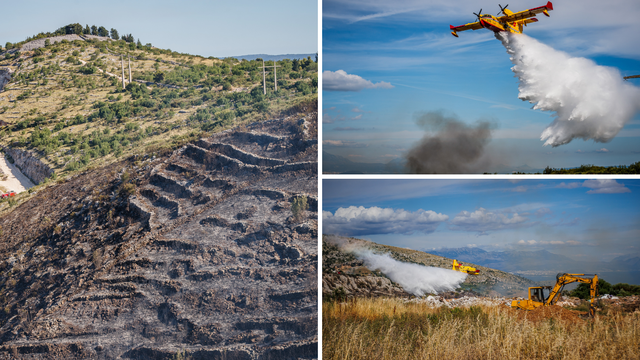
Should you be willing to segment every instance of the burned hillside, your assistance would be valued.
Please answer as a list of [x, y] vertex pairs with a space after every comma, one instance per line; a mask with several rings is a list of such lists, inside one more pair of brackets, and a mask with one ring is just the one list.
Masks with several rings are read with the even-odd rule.
[[271, 120], [225, 131], [182, 147], [166, 155], [136, 157], [86, 172], [37, 191], [31, 198], [0, 219], [0, 305], [0, 358], [100, 358], [165, 359], [186, 356], [205, 359], [310, 358], [317, 357], [317, 112]]

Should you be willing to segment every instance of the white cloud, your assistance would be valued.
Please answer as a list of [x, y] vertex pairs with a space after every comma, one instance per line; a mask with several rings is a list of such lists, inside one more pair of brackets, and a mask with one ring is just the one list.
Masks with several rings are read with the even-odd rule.
[[615, 179], [599, 179], [595, 180], [587, 180], [581, 185], [588, 188], [592, 189], [586, 192], [589, 194], [605, 194], [626, 193], [632, 191], [623, 185], [625, 184], [618, 183]]
[[456, 215], [454, 219], [450, 221], [452, 230], [476, 231], [482, 233], [489, 231], [512, 228], [518, 227], [524, 225], [529, 219], [515, 213], [510, 217], [504, 214], [490, 211], [483, 208], [480, 208], [473, 212], [463, 211]]
[[552, 211], [548, 208], [546, 207], [545, 207], [538, 209], [535, 213], [536, 217], [540, 217], [539, 218], [552, 213]]
[[359, 91], [363, 89], [390, 88], [394, 88], [389, 82], [379, 82], [375, 84], [368, 80], [364, 79], [358, 75], [348, 74], [343, 70], [339, 70], [334, 72], [328, 70], [323, 72], [322, 76], [323, 82], [323, 91]]
[[573, 189], [583, 186], [578, 182], [572, 182], [568, 183], [562, 182], [556, 186], [556, 188], [560, 188]]
[[517, 244], [528, 245], [526, 244], [530, 245], [534, 245], [538, 242], [535, 240], [521, 240], [517, 242], [519, 243]]
[[323, 114], [323, 116], [322, 120], [323, 124], [330, 124], [335, 122], [336, 118], [331, 116], [328, 114]]
[[323, 145], [327, 147], [345, 147], [360, 148], [365, 147], [368, 145], [352, 141], [334, 140], [323, 140]]
[[449, 216], [429, 210], [418, 210], [414, 212], [405, 211], [404, 209], [399, 209], [372, 207], [370, 208], [350, 206], [350, 207], [337, 209], [334, 214], [328, 211], [323, 211], [323, 232], [328, 234], [351, 235], [384, 234], [394, 233], [407, 235], [415, 232], [432, 233], [443, 222], [448, 220]]
[[516, 244], [523, 245], [532, 245], [530, 246], [539, 245], [578, 245], [581, 243], [580, 242], [572, 240], [566, 241], [561, 241], [557, 240], [547, 241], [525, 240], [519, 240]]

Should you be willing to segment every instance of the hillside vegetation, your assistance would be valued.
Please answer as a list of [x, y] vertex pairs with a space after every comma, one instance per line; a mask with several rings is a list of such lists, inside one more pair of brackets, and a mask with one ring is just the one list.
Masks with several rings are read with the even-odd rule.
[[624, 165], [614, 166], [608, 166], [582, 165], [577, 168], [571, 168], [567, 169], [561, 168], [552, 168], [547, 166], [542, 174], [640, 174], [640, 162], [636, 162], [628, 166]]
[[[86, 167], [110, 163], [128, 155], [161, 152], [214, 132], [279, 116], [298, 103], [313, 101], [317, 96], [317, 63], [311, 59], [277, 61], [277, 92], [274, 85], [273, 61], [266, 62], [266, 96], [263, 87], [263, 62], [259, 59], [252, 61], [210, 58], [179, 53], [133, 42], [130, 34], [119, 40], [84, 33], [90, 27], [75, 33], [59, 36], [61, 31], [34, 36], [31, 41], [8, 46], [0, 54], [0, 71], [11, 76], [0, 95], [0, 119], [6, 124], [0, 128], [0, 146], [31, 150], [55, 171], [53, 177], [76, 172]], [[123, 87], [121, 54], [124, 58], [125, 87]], [[129, 83], [129, 60], [132, 79]]]

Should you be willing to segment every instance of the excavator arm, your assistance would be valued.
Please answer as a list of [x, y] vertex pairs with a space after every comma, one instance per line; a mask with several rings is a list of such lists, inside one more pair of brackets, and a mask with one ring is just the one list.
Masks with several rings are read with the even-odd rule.
[[526, 310], [533, 310], [539, 307], [544, 306], [552, 305], [556, 304], [565, 285], [575, 282], [580, 282], [590, 284], [590, 307], [589, 312], [591, 316], [595, 316], [595, 301], [597, 294], [597, 290], [598, 276], [590, 274], [572, 274], [560, 273], [556, 275], [557, 281], [554, 287], [550, 291], [549, 296], [545, 298], [543, 291], [545, 289], [550, 289], [551, 287], [544, 286], [532, 287], [529, 288], [529, 298], [526, 300], [513, 300], [511, 304], [512, 307]]
[[[580, 282], [590, 284], [590, 314], [595, 316], [595, 299], [597, 295], [597, 288], [598, 278], [597, 274], [573, 274], [559, 273], [557, 276], [557, 281], [554, 287], [551, 291], [545, 305], [554, 305], [559, 300], [559, 296], [565, 285], [575, 282]], [[585, 276], [593, 276], [591, 277], [583, 277]]]

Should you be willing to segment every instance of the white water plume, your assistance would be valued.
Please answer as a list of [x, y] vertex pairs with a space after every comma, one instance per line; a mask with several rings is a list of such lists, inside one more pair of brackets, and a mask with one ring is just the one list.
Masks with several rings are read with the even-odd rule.
[[375, 254], [369, 250], [354, 250], [355, 256], [364, 261], [366, 266], [371, 270], [379, 270], [387, 276], [388, 278], [402, 286], [404, 290], [417, 296], [421, 296], [428, 293], [436, 293], [454, 290], [466, 279], [468, 274], [446, 269], [426, 266], [398, 261], [394, 259], [388, 254]]
[[599, 142], [607, 142], [613, 139], [623, 127], [640, 109], [640, 89], [624, 81], [618, 69], [598, 65], [589, 59], [574, 57], [545, 45], [534, 39], [523, 34], [500, 34], [495, 36], [502, 41], [514, 65], [512, 69], [520, 81], [519, 88], [519, 98], [534, 104], [534, 109], [554, 112], [555, 120], [541, 133], [541, 140], [554, 147], [566, 144], [577, 138]]

